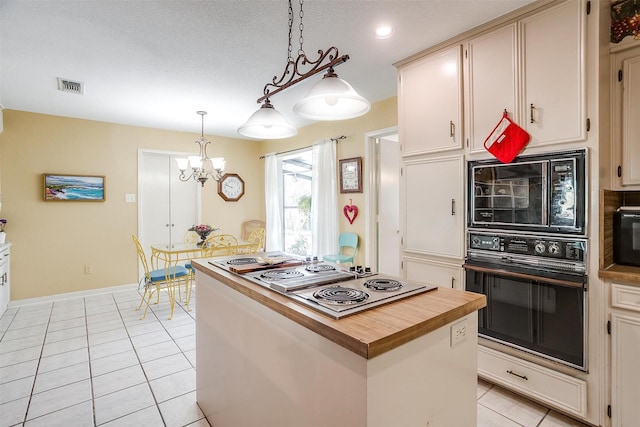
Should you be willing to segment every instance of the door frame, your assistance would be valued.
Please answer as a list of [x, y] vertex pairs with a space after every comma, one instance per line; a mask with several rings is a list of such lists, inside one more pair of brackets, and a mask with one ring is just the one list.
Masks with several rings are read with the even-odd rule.
[[[156, 154], [169, 156], [183, 156], [185, 157], [194, 154], [191, 152], [183, 152], [164, 150], [138, 148], [137, 159], [137, 226], [136, 233], [140, 242], [146, 242], [142, 226], [144, 219], [142, 214], [143, 210], [144, 196], [141, 174], [143, 167], [143, 158], [145, 154]], [[197, 186], [198, 190], [196, 195], [197, 201], [197, 222], [201, 223], [202, 203], [201, 204], [202, 194], [201, 187]], [[141, 265], [139, 263], [139, 275], [145, 274]]]
[[375, 159], [376, 147], [375, 147], [377, 139], [392, 135], [398, 134], [398, 126], [394, 126], [365, 133], [365, 153], [364, 170], [363, 175], [365, 179], [365, 190], [364, 194], [365, 198], [365, 242], [369, 242], [365, 246], [365, 265], [370, 266], [376, 272], [378, 268], [377, 261], [378, 242], [377, 231], [377, 218], [378, 182], [377, 177], [379, 173]]

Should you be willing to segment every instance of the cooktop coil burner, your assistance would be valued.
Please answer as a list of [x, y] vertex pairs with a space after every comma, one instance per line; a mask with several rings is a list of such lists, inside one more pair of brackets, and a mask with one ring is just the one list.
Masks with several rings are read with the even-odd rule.
[[389, 279], [370, 279], [365, 282], [364, 285], [367, 288], [377, 291], [395, 291], [400, 289], [404, 286], [400, 281]]
[[278, 280], [298, 278], [303, 277], [304, 273], [298, 270], [269, 270], [271, 271], [266, 271], [261, 274], [261, 277], [265, 279], [274, 281]]
[[227, 260], [227, 264], [230, 265], [234, 265], [232, 266], [251, 264], [258, 263], [257, 259], [253, 257], [242, 257], [240, 258], [234, 258]]
[[329, 304], [344, 305], [358, 304], [368, 299], [369, 295], [365, 292], [360, 290], [338, 286], [333, 286], [314, 291], [313, 296], [317, 299]]
[[306, 270], [310, 272], [315, 272], [313, 273], [332, 271], [336, 270], [335, 266], [328, 264], [316, 264], [314, 265], [310, 265], [306, 267]]

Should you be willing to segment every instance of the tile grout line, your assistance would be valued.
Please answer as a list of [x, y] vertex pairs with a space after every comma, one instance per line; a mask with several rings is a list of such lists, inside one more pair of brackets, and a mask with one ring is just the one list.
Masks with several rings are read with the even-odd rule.
[[[44, 351], [44, 346], [46, 342], [46, 338], [47, 334], [51, 321], [51, 317], [53, 310], [53, 302], [49, 310], [49, 315], [46, 326], [44, 335], [42, 339], [42, 343], [35, 372], [33, 378], [33, 382], [30, 393], [22, 424], [27, 423], [27, 417], [31, 403], [32, 399], [34, 395], [35, 386], [39, 369]], [[17, 310], [16, 317], [18, 313], [20, 309]]]

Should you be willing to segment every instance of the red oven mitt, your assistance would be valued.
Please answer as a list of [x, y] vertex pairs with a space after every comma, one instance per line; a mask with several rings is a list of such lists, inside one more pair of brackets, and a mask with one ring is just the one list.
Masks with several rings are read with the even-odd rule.
[[509, 119], [507, 111], [505, 109], [503, 116], [490, 135], [484, 142], [484, 147], [499, 160], [504, 163], [510, 163], [524, 148], [529, 142], [530, 136], [526, 131]]

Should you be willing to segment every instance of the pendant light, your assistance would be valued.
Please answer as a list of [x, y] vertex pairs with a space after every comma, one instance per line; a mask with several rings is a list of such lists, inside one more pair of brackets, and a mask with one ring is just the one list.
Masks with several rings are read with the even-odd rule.
[[356, 92], [351, 85], [337, 76], [331, 67], [324, 77], [312, 87], [305, 98], [300, 101], [294, 106], [293, 111], [300, 116], [310, 119], [322, 121], [351, 119], [366, 114], [370, 109], [370, 103]]
[[[274, 108], [270, 101], [271, 96], [323, 71], [328, 70], [323, 79], [313, 86], [306, 97], [294, 106], [294, 112], [303, 117], [315, 120], [343, 120], [357, 117], [367, 113], [370, 108], [369, 102], [355, 91], [352, 86], [337, 76], [334, 71], [335, 67], [349, 60], [349, 55], [340, 55], [336, 47], [331, 47], [325, 51], [318, 50], [319, 57], [314, 61], [308, 58], [303, 48], [303, 0], [300, 0], [300, 31], [298, 55], [294, 60], [292, 54], [292, 37], [293, 15], [292, 1], [288, 0], [289, 14], [288, 26], [289, 30], [287, 63], [281, 77], [274, 77], [272, 81], [264, 86], [262, 97], [258, 98], [257, 103], [263, 103], [260, 109], [251, 116], [237, 131], [244, 136], [259, 139], [274, 139], [290, 137], [297, 134], [297, 130], [287, 122], [286, 118]], [[310, 67], [305, 73], [301, 71], [301, 67]]]
[[253, 114], [246, 123], [241, 126], [238, 130], [240, 134], [246, 137], [261, 139], [278, 139], [291, 137], [297, 135], [297, 129], [289, 123], [283, 115], [275, 109], [268, 99], [266, 99], [260, 109]]

